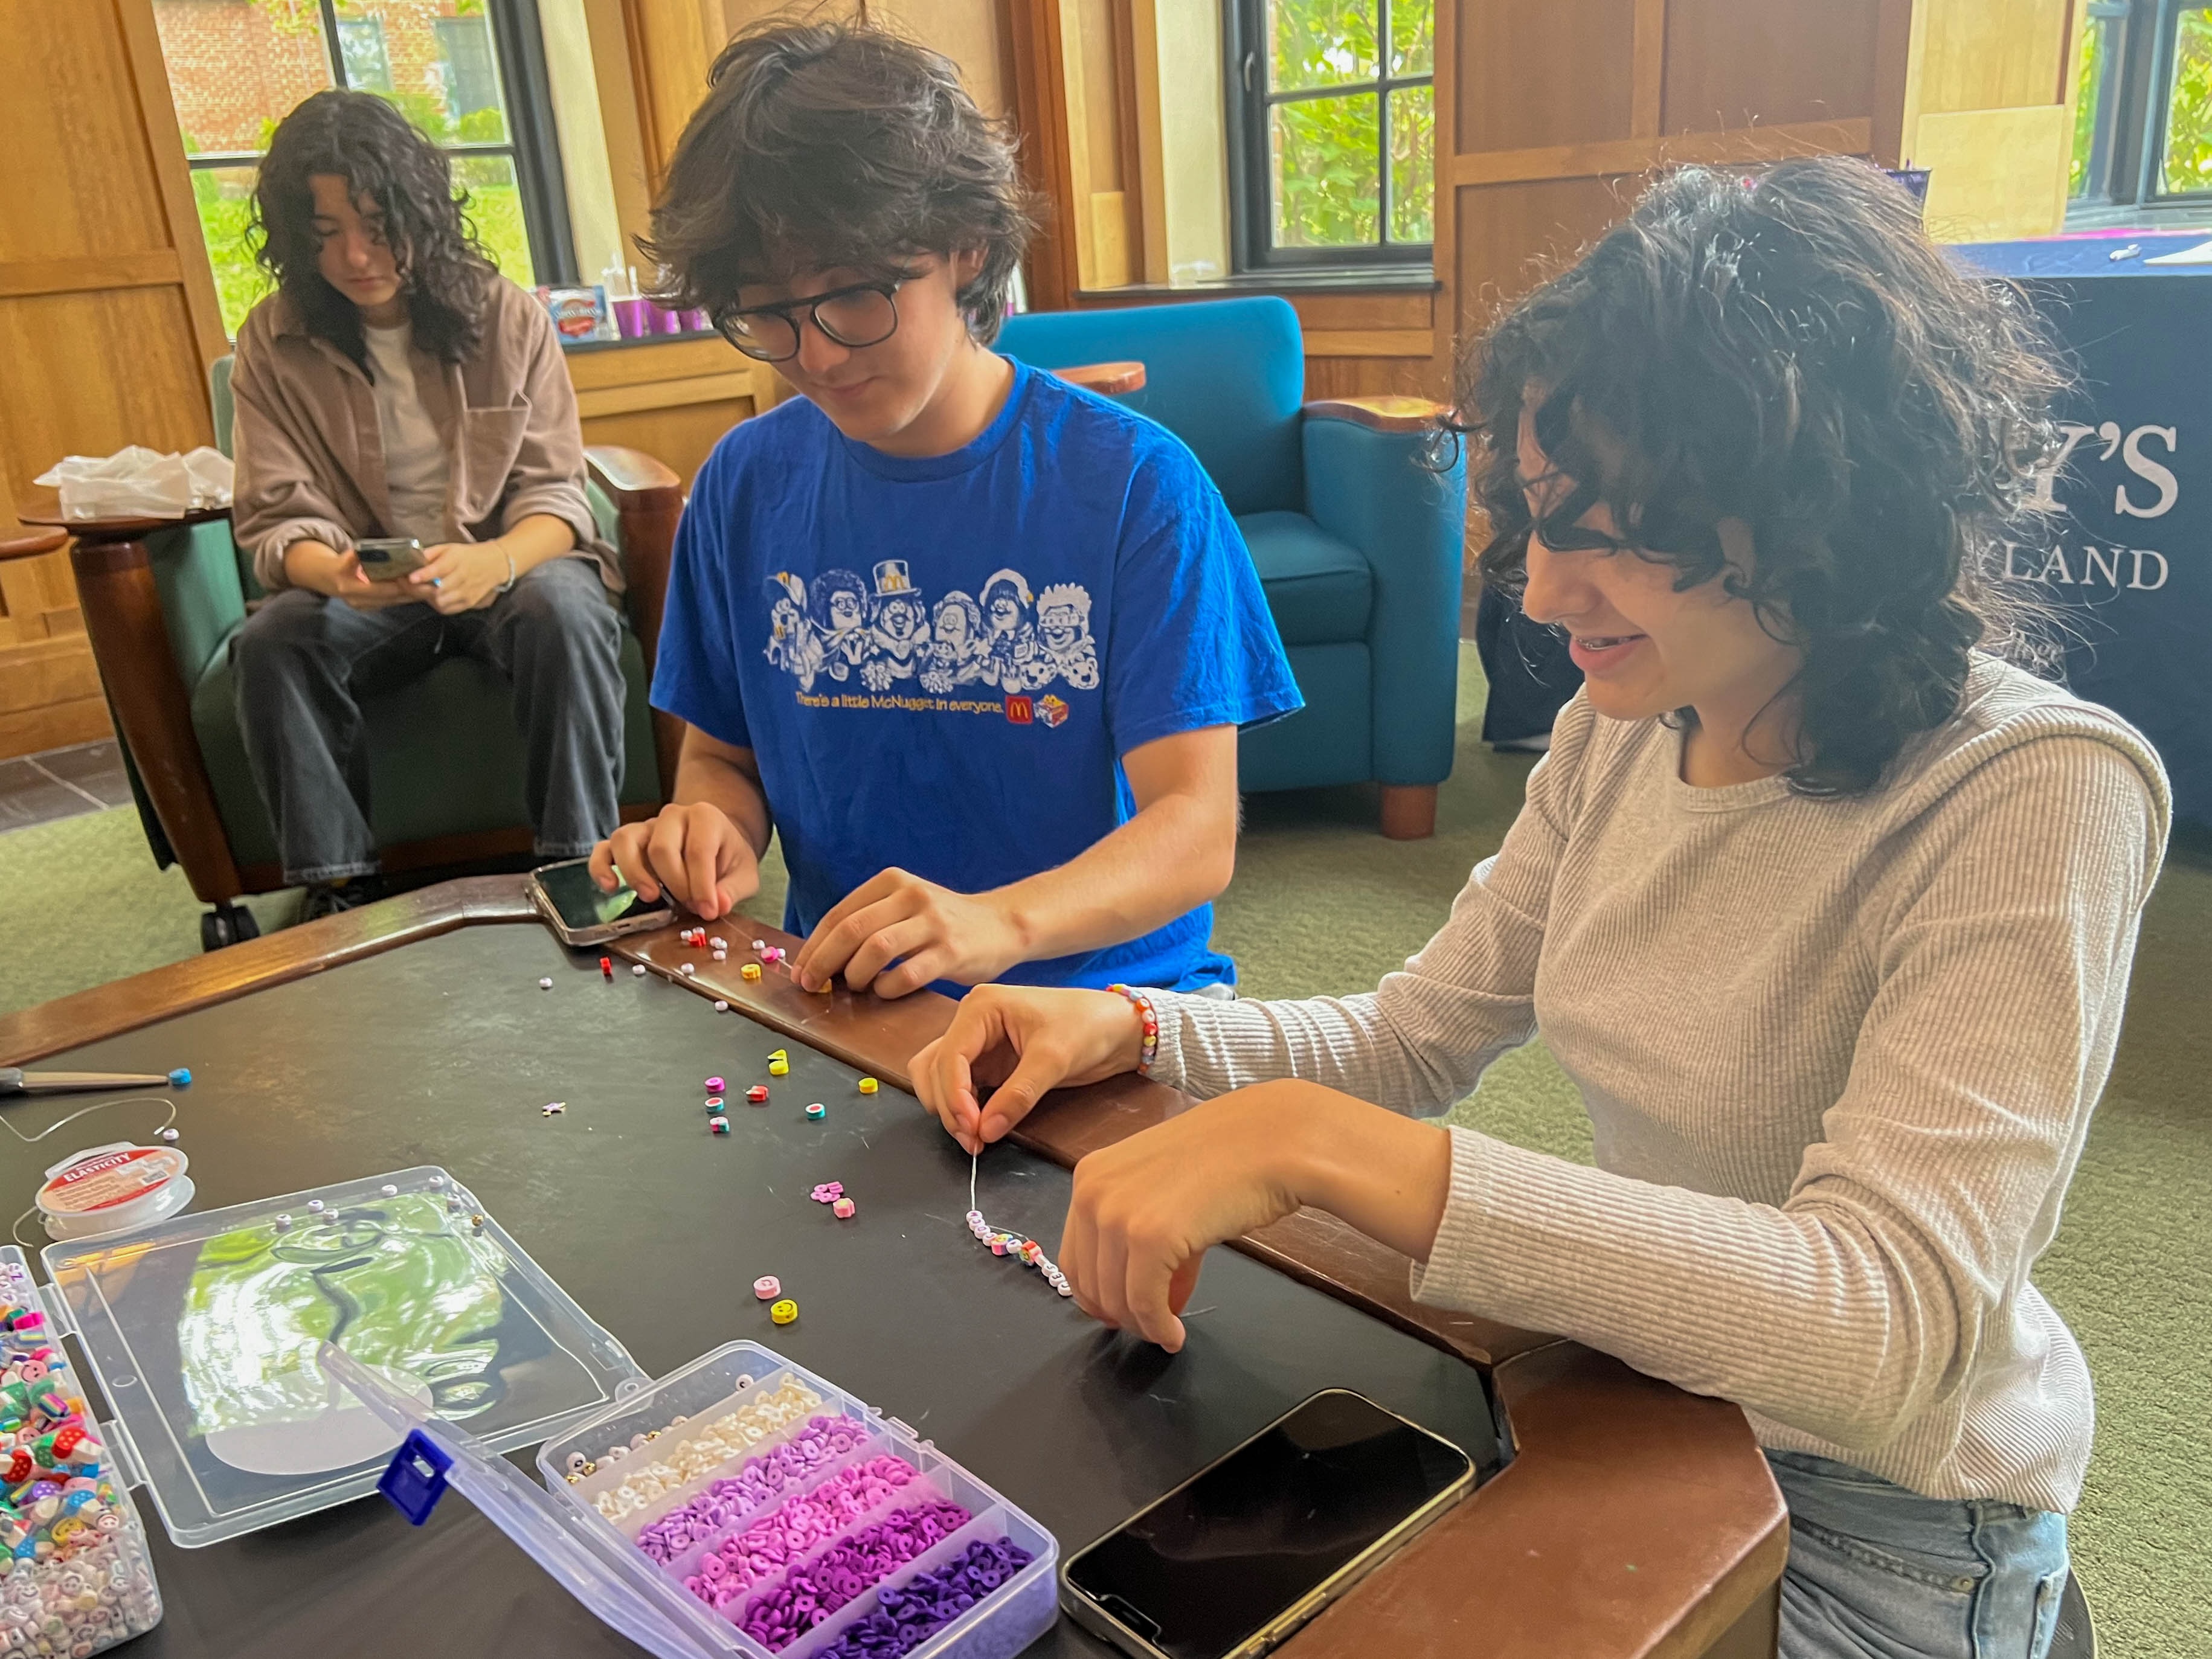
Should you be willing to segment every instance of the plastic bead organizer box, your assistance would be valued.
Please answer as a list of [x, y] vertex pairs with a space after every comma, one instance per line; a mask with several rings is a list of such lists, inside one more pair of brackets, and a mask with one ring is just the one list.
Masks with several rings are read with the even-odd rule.
[[720, 1347], [539, 1449], [544, 1492], [452, 1425], [434, 1422], [342, 1354], [326, 1353], [323, 1364], [396, 1425], [415, 1427], [386, 1478], [386, 1493], [418, 1522], [450, 1480], [604, 1621], [666, 1659], [1008, 1659], [1046, 1632], [1055, 1620], [1056, 1540], [1038, 1524], [902, 1424], [755, 1342]]

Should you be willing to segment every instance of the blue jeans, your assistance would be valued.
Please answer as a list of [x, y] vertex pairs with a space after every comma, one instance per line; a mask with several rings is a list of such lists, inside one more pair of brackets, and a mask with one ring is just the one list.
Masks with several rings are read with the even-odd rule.
[[1779, 1659], [2044, 1659], [2051, 1643], [2069, 1569], [2064, 1516], [2000, 1502], [1928, 1498], [1848, 1465], [1801, 1453], [1774, 1451], [1766, 1454], [1790, 1511], [1791, 1541], [1781, 1599]]

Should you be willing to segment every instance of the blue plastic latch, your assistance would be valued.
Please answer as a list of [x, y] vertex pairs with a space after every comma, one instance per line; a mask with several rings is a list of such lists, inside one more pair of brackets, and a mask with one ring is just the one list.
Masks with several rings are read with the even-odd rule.
[[410, 1431], [378, 1483], [378, 1489], [416, 1526], [423, 1524], [448, 1486], [446, 1475], [453, 1459], [418, 1430]]

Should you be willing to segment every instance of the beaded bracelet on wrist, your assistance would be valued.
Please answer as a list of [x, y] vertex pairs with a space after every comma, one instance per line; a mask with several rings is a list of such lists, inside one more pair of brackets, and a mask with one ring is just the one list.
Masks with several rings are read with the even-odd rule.
[[1138, 1071], [1141, 1075], [1149, 1075], [1157, 1060], [1159, 1029], [1158, 1009], [1148, 992], [1117, 983], [1108, 987], [1109, 990], [1125, 998], [1136, 1008], [1142, 1024], [1143, 1040]]

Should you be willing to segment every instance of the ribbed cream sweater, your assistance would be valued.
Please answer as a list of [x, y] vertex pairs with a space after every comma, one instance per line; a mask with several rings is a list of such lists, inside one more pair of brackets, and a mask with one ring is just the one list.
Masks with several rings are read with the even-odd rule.
[[2162, 859], [2170, 802], [2157, 757], [2119, 718], [1991, 658], [1977, 658], [1960, 715], [1909, 748], [1882, 788], [1859, 799], [1807, 799], [1775, 779], [1706, 790], [1680, 781], [1678, 730], [1597, 716], [1579, 694], [1563, 714], [1500, 853], [1477, 866], [1440, 933], [1372, 994], [1277, 1003], [1165, 996], [1155, 1076], [1202, 1097], [1293, 1074], [1405, 1113], [1438, 1114], [1468, 1092], [1490, 1061], [1540, 1031], [1582, 1094], [1595, 1128], [1597, 1168], [1581, 1167], [1455, 1128], [1450, 1198], [1429, 1262], [1412, 1275], [1417, 1297], [1576, 1339], [1690, 1390], [1741, 1402], [1763, 1444], [1838, 1458], [1928, 1495], [2069, 1510], [2080, 1495], [2094, 1415], [2083, 1355], [2028, 1274], [2050, 1239], [2118, 1038], [2140, 912]]

